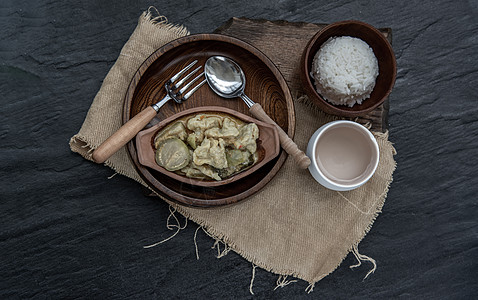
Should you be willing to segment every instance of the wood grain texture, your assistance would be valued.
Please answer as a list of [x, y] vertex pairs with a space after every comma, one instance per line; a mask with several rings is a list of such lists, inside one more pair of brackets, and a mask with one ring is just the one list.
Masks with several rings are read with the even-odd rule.
[[[264, 108], [264, 110], [289, 136], [293, 137], [295, 129], [295, 113], [292, 99], [288, 86], [279, 71], [269, 59], [255, 48], [244, 42], [235, 38], [216, 34], [200, 34], [189, 36], [175, 40], [154, 52], [139, 68], [132, 80], [125, 97], [123, 113], [123, 122], [128, 121], [147, 107], [154, 104], [166, 94], [164, 87], [166, 81], [194, 60], [198, 60], [198, 65], [203, 66], [205, 62], [210, 56], [219, 55], [230, 57], [242, 67], [246, 77], [245, 93]], [[155, 170], [146, 167], [139, 163], [135, 141], [129, 142], [127, 148], [134, 165], [141, 177], [159, 194], [168, 199], [185, 205], [207, 207], [232, 204], [244, 199], [257, 192], [273, 178], [285, 161], [287, 154], [282, 150], [280, 155], [263, 166], [251, 176], [221, 186], [199, 186], [186, 184]], [[154, 122], [168, 118], [181, 111], [202, 106], [223, 106], [247, 115], [251, 115], [246, 104], [239, 99], [226, 99], [216, 95], [210, 88], [204, 87], [198, 90], [186, 101], [180, 104], [170, 101], [161, 108]]]
[[[262, 51], [274, 62], [283, 75], [293, 94], [297, 96], [304, 95], [305, 90], [301, 80], [301, 60], [302, 52], [306, 47], [308, 42], [315, 34], [326, 26], [326, 24], [317, 24], [301, 22], [258, 20], [233, 17], [214, 32], [233, 36], [248, 42]], [[388, 106], [388, 97], [384, 103], [366, 115], [357, 119], [360, 124], [372, 123], [371, 129], [383, 132], [387, 130]], [[382, 28], [381, 31], [390, 43], [392, 37], [390, 28]]]

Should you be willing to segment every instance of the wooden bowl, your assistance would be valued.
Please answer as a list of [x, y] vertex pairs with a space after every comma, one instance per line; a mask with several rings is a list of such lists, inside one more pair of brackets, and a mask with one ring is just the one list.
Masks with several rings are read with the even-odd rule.
[[[349, 21], [343, 21], [330, 24], [314, 35], [307, 45], [303, 53], [301, 61], [301, 79], [306, 92], [310, 100], [327, 113], [341, 116], [350, 117], [362, 116], [373, 110], [384, 102], [390, 93], [394, 85], [396, 77], [396, 62], [393, 50], [390, 44], [381, 32], [372, 26], [363, 22], [351, 20]], [[368, 44], [372, 49], [378, 61], [379, 71], [375, 86], [369, 98], [364, 100], [361, 104], [356, 104], [352, 107], [341, 105], [334, 105], [324, 99], [317, 91], [314, 84], [314, 78], [310, 75], [312, 70], [312, 63], [315, 55], [322, 45], [331, 37], [337, 36], [348, 36], [360, 38]]]
[[[192, 185], [210, 187], [218, 186], [232, 183], [255, 172], [278, 155], [280, 151], [280, 144], [277, 130], [275, 126], [270, 124], [265, 123], [246, 115], [224, 107], [206, 106], [186, 110], [167, 118], [151, 128], [139, 132], [136, 137], [136, 143], [138, 159], [141, 164], [156, 170], [176, 180]], [[222, 114], [231, 116], [247, 123], [255, 123], [259, 129], [259, 137], [257, 141], [257, 145], [258, 161], [250, 168], [233, 176], [223, 180], [205, 180], [195, 179], [180, 175], [174, 172], [171, 172], [158, 165], [155, 160], [155, 156], [154, 139], [157, 133], [167, 125], [181, 118], [192, 117], [199, 113]]]
[[[139, 67], [130, 84], [124, 100], [123, 115], [123, 122], [127, 121], [144, 109], [160, 100], [166, 93], [163, 86], [167, 80], [194, 59], [198, 60], [198, 65], [203, 65], [210, 56], [219, 55], [228, 57], [236, 61], [243, 68], [246, 78], [245, 94], [262, 106], [265, 111], [290, 137], [294, 137], [295, 127], [295, 119], [294, 104], [288, 87], [282, 75], [274, 64], [261, 52], [247, 43], [235, 38], [218, 34], [199, 34], [183, 37], [171, 42], [157, 50]], [[186, 183], [173, 178], [152, 168], [143, 165], [139, 162], [135, 138], [127, 146], [128, 153], [139, 175], [147, 185], [163, 198], [188, 206], [211, 207], [232, 204], [243, 200], [262, 189], [278, 172], [287, 158], [287, 154], [281, 149], [280, 154], [257, 170], [250, 176], [246, 176], [233, 182], [218, 186], [199, 186]], [[160, 110], [154, 122], [157, 123], [182, 111], [193, 108], [205, 106], [219, 106], [228, 108], [243, 114], [251, 116], [248, 108], [241, 99], [224, 99], [215, 94], [206, 84], [198, 90], [188, 100], [181, 104], [177, 104], [172, 101], [165, 104]]]

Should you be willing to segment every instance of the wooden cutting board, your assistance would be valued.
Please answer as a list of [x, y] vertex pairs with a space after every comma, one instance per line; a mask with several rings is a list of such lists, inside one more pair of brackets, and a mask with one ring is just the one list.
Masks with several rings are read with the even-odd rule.
[[[299, 22], [256, 20], [234, 17], [215, 30], [215, 33], [223, 34], [235, 37], [247, 42], [259, 49], [274, 62], [284, 77], [289, 87], [293, 97], [305, 95], [305, 91], [302, 87], [299, 70], [301, 56], [308, 42], [314, 34], [321, 30], [327, 24], [318, 24]], [[387, 98], [383, 105], [380, 106], [365, 116], [357, 119], [359, 123], [364, 124], [371, 122], [372, 126], [372, 130], [383, 132], [387, 130], [388, 126], [388, 119], [389, 101]], [[392, 37], [390, 28], [383, 28], [378, 30], [380, 30], [391, 44]]]

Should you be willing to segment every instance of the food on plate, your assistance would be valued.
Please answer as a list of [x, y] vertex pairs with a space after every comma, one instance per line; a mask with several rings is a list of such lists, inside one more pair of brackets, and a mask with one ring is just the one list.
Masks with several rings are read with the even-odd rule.
[[169, 171], [176, 171], [181, 169], [187, 166], [191, 159], [188, 147], [186, 145], [181, 139], [174, 137], [170, 137], [160, 141], [157, 145], [155, 156], [155, 159], [158, 164], [164, 168]]
[[374, 86], [379, 72], [378, 61], [373, 52], [372, 48], [365, 42], [358, 38], [347, 36], [341, 36], [339, 37], [331, 37], [322, 45], [315, 55], [313, 60], [311, 76], [315, 79], [315, 85], [318, 92], [329, 102], [335, 105], [345, 105], [351, 107], [356, 104], [361, 104], [365, 99], [369, 98]]
[[191, 178], [222, 180], [249, 168], [258, 161], [257, 146], [257, 140], [259, 136], [258, 126], [254, 123], [246, 123], [227, 114], [203, 113], [192, 116], [184, 117], [167, 126], [156, 134], [153, 141], [156, 163], [166, 169]]
[[168, 130], [165, 130], [156, 135], [155, 139], [154, 140], [155, 148], [157, 149], [159, 148], [159, 144], [160, 142], [169, 138], [174, 137], [178, 138], [183, 141], [187, 138], [187, 134], [186, 129], [183, 123], [179, 122], [175, 122]]

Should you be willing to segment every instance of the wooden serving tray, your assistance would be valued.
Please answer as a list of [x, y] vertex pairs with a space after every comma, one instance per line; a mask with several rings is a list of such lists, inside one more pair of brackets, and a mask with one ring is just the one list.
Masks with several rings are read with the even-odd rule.
[[[245, 18], [237, 18], [235, 16], [214, 31], [218, 33], [235, 37], [251, 44], [263, 52], [278, 68], [284, 77], [288, 85], [293, 96], [305, 95], [305, 91], [302, 87], [299, 70], [302, 53], [312, 36], [328, 24], [318, 24], [298, 22], [259, 20], [253, 20]], [[384, 132], [388, 129], [388, 118], [389, 102], [387, 98], [383, 105], [379, 106], [373, 111], [357, 120], [360, 124], [372, 123], [372, 130]], [[380, 30], [391, 44], [392, 39], [391, 28], [383, 28], [378, 30]]]

